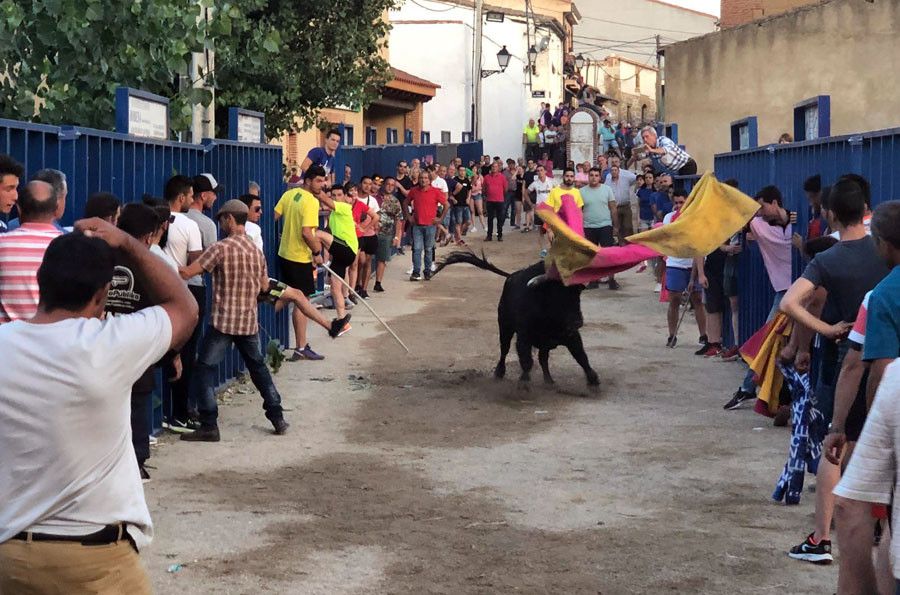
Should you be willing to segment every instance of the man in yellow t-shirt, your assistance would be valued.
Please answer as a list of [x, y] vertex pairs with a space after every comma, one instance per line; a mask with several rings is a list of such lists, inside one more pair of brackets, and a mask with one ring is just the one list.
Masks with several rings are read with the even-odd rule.
[[577, 206], [583, 209], [584, 202], [578, 189], [574, 187], [575, 181], [575, 171], [569, 167], [564, 170], [562, 184], [553, 188], [549, 194], [545, 204], [552, 207], [555, 212], [558, 212], [562, 205], [562, 196], [568, 194], [572, 196]]
[[533, 118], [529, 120], [528, 124], [523, 131], [523, 143], [525, 146], [525, 155], [526, 159], [537, 159], [540, 146], [540, 128]]
[[[316, 234], [318, 228], [320, 204], [316, 197], [322, 191], [327, 175], [321, 166], [313, 165], [306, 171], [302, 188], [289, 190], [284, 193], [274, 208], [276, 220], [283, 217], [284, 223], [278, 253], [278, 259], [281, 281], [309, 296], [315, 293], [314, 267], [322, 263], [322, 245]], [[291, 316], [297, 343], [294, 353], [289, 359], [295, 361], [299, 359], [320, 360], [325, 358], [312, 350], [307, 340], [307, 318], [298, 308], [294, 308]]]

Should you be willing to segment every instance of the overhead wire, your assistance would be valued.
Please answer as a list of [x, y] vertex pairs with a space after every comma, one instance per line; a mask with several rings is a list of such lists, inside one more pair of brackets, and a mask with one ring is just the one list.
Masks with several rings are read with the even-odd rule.
[[584, 16], [583, 14], [582, 19], [608, 23], [612, 24], [649, 30], [677, 33], [692, 35], [704, 35], [710, 32], [694, 32], [656, 27], [648, 25], [637, 25], [594, 17]]
[[458, 6], [452, 5], [444, 9], [438, 9], [429, 7], [419, 3], [417, 0], [409, 0], [414, 4], [426, 10], [433, 12], [439, 13], [448, 12], [456, 8], [460, 8]]

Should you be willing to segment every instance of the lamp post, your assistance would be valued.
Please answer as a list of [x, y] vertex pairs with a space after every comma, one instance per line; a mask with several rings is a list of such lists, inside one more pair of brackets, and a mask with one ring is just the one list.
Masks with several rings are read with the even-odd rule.
[[584, 66], [585, 64], [585, 60], [584, 56], [580, 52], [575, 59], [575, 64], [576, 68], [580, 71]]
[[496, 55], [498, 60], [499, 70], [480, 70], [481, 78], [486, 78], [494, 74], [505, 72], [510, 60], [511, 55], [507, 50], [505, 44]]

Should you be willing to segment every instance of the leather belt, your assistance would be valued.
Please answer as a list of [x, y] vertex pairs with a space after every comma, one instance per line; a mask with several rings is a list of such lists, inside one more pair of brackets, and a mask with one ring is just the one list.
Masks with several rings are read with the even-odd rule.
[[76, 542], [82, 545], [105, 545], [126, 539], [131, 542], [132, 540], [126, 530], [127, 525], [123, 523], [108, 525], [97, 532], [85, 535], [56, 535], [24, 531], [12, 537], [14, 540], [39, 542], [48, 541]]

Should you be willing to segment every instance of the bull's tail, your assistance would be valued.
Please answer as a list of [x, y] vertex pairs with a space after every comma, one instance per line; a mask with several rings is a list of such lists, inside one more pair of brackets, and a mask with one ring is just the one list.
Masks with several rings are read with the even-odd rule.
[[464, 263], [472, 265], [482, 269], [490, 271], [506, 278], [511, 274], [500, 269], [488, 261], [483, 252], [480, 258], [471, 252], [463, 251], [456, 251], [449, 254], [439, 262], [436, 266], [435, 274], [439, 272], [445, 267], [453, 264]]

